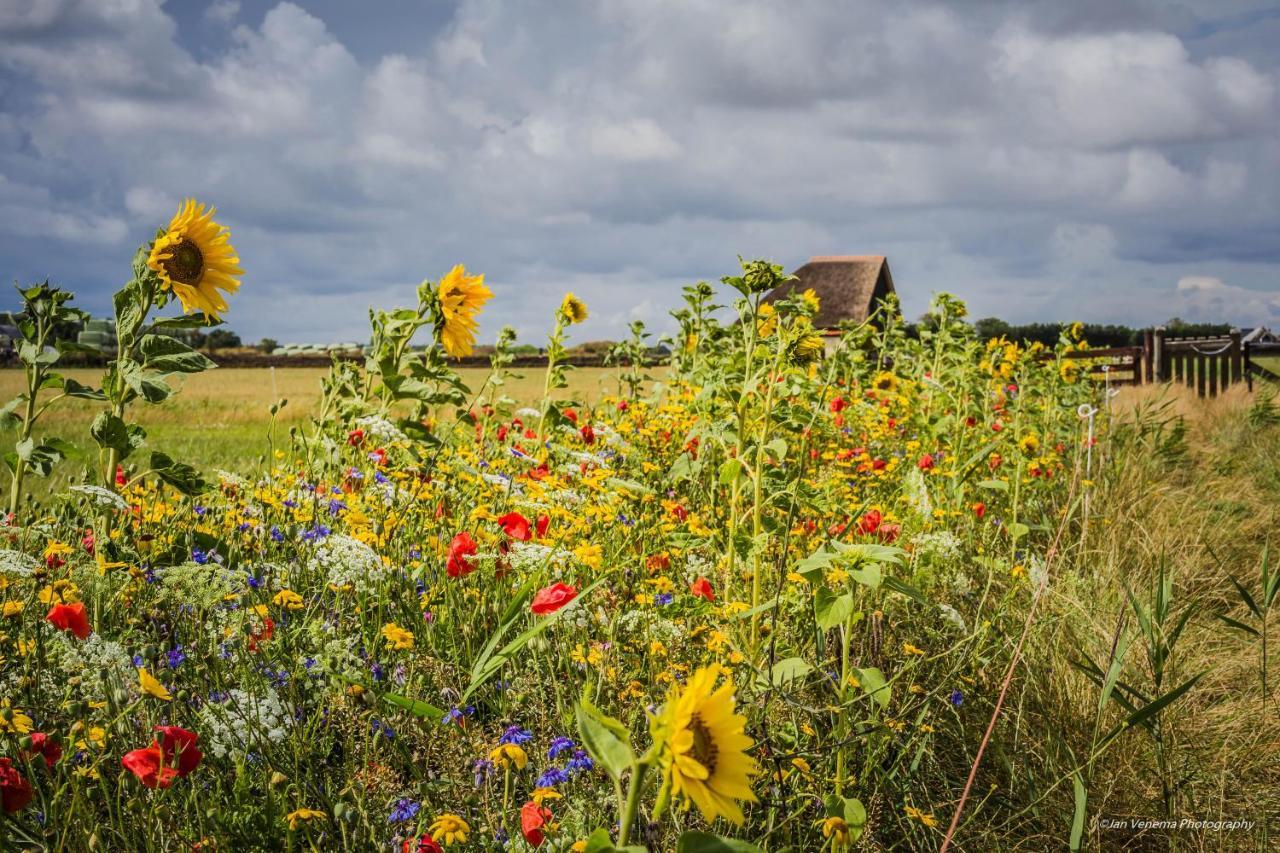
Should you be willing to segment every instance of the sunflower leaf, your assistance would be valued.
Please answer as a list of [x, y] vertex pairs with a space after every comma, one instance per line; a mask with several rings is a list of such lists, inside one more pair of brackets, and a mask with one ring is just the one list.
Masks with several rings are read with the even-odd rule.
[[635, 756], [627, 738], [628, 732], [621, 722], [604, 714], [584, 697], [578, 704], [575, 711], [577, 726], [580, 737], [589, 754], [613, 779], [618, 780], [623, 772], [634, 764]]

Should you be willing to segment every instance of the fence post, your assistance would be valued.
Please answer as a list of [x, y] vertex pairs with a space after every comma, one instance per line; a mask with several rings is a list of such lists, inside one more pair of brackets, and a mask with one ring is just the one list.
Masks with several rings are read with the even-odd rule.
[[1243, 379], [1242, 335], [1240, 329], [1234, 328], [1230, 333], [1229, 363], [1230, 367], [1230, 383], [1238, 383]]
[[1153, 330], [1149, 329], [1143, 331], [1142, 358], [1145, 382], [1150, 385], [1154, 380], [1154, 337]]
[[1158, 327], [1153, 332], [1152, 359], [1154, 370], [1154, 381], [1159, 382], [1168, 381], [1167, 366], [1165, 359], [1165, 327]]

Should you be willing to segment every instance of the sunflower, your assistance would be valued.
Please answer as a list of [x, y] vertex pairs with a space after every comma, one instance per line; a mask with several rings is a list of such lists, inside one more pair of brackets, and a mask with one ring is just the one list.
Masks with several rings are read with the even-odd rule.
[[152, 247], [147, 264], [159, 277], [162, 289], [170, 291], [179, 298], [186, 314], [198, 309], [216, 320], [228, 307], [221, 292], [234, 293], [240, 286], [238, 276], [243, 274], [235, 249], [229, 242], [229, 230], [212, 220], [216, 210], [188, 198], [171, 220], [165, 233], [156, 240]]
[[463, 357], [471, 354], [476, 338], [477, 324], [475, 317], [483, 306], [494, 295], [484, 284], [484, 275], [467, 276], [464, 265], [458, 263], [441, 281], [437, 293], [440, 302], [442, 321], [439, 332], [439, 339], [447, 354], [454, 357]]
[[674, 688], [663, 708], [650, 722], [655, 742], [662, 744], [661, 759], [665, 786], [669, 786], [670, 793], [696, 805], [709, 822], [720, 815], [736, 824], [743, 824], [744, 815], [736, 800], [757, 801], [750, 787], [750, 778], [758, 772], [756, 762], [744, 752], [754, 744], [744, 732], [746, 718], [734, 711], [733, 683], [727, 680], [717, 689], [715, 685], [720, 668], [706, 667], [698, 670], [682, 689]]
[[565, 317], [569, 325], [580, 324], [588, 318], [588, 310], [584, 303], [572, 293], [567, 293], [564, 298], [560, 307], [560, 311]]

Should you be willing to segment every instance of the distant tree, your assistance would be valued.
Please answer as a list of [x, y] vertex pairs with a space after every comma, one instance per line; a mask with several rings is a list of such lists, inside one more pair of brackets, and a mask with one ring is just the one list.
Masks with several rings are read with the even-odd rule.
[[242, 346], [242, 342], [239, 336], [230, 330], [218, 328], [210, 331], [206, 337], [206, 345], [208, 349], [213, 350], [219, 349], [234, 348]]
[[268, 337], [263, 337], [258, 343], [256, 348], [265, 354], [269, 354], [279, 347], [279, 342], [275, 339]]
[[978, 339], [984, 341], [1009, 335], [1011, 330], [1010, 324], [996, 317], [987, 317], [975, 321], [973, 325]]

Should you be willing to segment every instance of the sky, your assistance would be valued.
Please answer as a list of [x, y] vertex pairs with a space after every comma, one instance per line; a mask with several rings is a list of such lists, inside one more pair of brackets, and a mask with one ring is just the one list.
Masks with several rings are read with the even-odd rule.
[[297, 0], [5, 0], [0, 5], [0, 266], [12, 281], [51, 280], [78, 293], [77, 304], [101, 314], [129, 273], [132, 254], [190, 195], [217, 206], [246, 270], [226, 322], [244, 338], [317, 343], [368, 339], [368, 308], [411, 304], [418, 281], [439, 278], [457, 262], [484, 274], [495, 294], [482, 319], [482, 342], [510, 323], [524, 342], [540, 343], [562, 294], [573, 290], [592, 310], [575, 340], [621, 338], [632, 319], [668, 331], [684, 285], [733, 273], [739, 257], [768, 257], [792, 270], [814, 254], [886, 254], [907, 314], [919, 315], [937, 290], [958, 294], [976, 317], [1153, 324], [1170, 318], [1280, 325], [1280, 4], [1227, 0], [1000, 0], [939, 3], [812, 0], [556, 0], [501, 3], [488, 0]]

